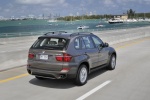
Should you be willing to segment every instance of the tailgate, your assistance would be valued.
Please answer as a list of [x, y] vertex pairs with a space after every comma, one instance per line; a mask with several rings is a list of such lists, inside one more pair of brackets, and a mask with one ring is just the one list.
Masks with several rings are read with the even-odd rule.
[[63, 66], [63, 62], [60, 62], [56, 60], [56, 55], [62, 55], [63, 53], [62, 51], [58, 50], [44, 50], [38, 49], [36, 50], [30, 50], [29, 53], [34, 54], [34, 58], [32, 59], [28, 58], [28, 64], [30, 64], [31, 68], [35, 68], [43, 70], [55, 71], [59, 71], [61, 70]]

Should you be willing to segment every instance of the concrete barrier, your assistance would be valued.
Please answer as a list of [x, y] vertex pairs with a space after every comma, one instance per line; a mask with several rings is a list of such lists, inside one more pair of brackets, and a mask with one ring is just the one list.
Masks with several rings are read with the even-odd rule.
[[6, 44], [9, 43], [7, 44], [13, 43], [26, 42], [30, 42], [31, 41], [32, 42], [36, 40], [38, 36], [25, 36], [23, 37], [18, 37], [4, 38], [0, 38], [0, 44]]
[[105, 37], [103, 38], [102, 36], [102, 40], [104, 40], [104, 41], [109, 43], [111, 45], [118, 43], [127, 41], [136, 39], [150, 36], [150, 33], [138, 33], [136, 34], [128, 34], [116, 36], [109, 37]]

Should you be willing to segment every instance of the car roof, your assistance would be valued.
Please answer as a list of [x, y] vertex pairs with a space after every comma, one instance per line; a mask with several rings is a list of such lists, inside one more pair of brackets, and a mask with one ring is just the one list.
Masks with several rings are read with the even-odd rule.
[[89, 35], [93, 35], [93, 33], [87, 32], [80, 32], [72, 33], [68, 33], [64, 31], [58, 31], [54, 32], [48, 32], [44, 34], [45, 35], [38, 37], [40, 38], [45, 37], [43, 38], [47, 37], [51, 37], [60, 38], [70, 39], [74, 37], [82, 36]]

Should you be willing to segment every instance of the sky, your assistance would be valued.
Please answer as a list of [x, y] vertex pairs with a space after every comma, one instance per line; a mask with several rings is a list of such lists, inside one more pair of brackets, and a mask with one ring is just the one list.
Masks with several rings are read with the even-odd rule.
[[136, 12], [150, 12], [150, 0], [0, 0], [0, 16], [7, 17], [13, 16], [17, 17], [31, 15], [39, 16], [43, 14], [46, 16], [51, 15], [49, 14], [54, 15], [59, 14], [62, 16], [72, 15], [76, 15], [89, 14], [89, 13], [94, 14], [122, 14], [127, 12], [127, 10], [132, 9]]

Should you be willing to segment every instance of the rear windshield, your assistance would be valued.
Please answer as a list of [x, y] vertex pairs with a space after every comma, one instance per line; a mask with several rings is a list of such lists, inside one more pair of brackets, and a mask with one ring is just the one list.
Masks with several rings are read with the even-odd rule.
[[38, 38], [38, 39], [33, 45], [31, 48], [36, 49], [41, 49], [56, 50], [62, 50], [66, 47], [67, 43], [68, 40], [63, 38], [56, 38], [44, 37], [40, 37], [42, 38]]

